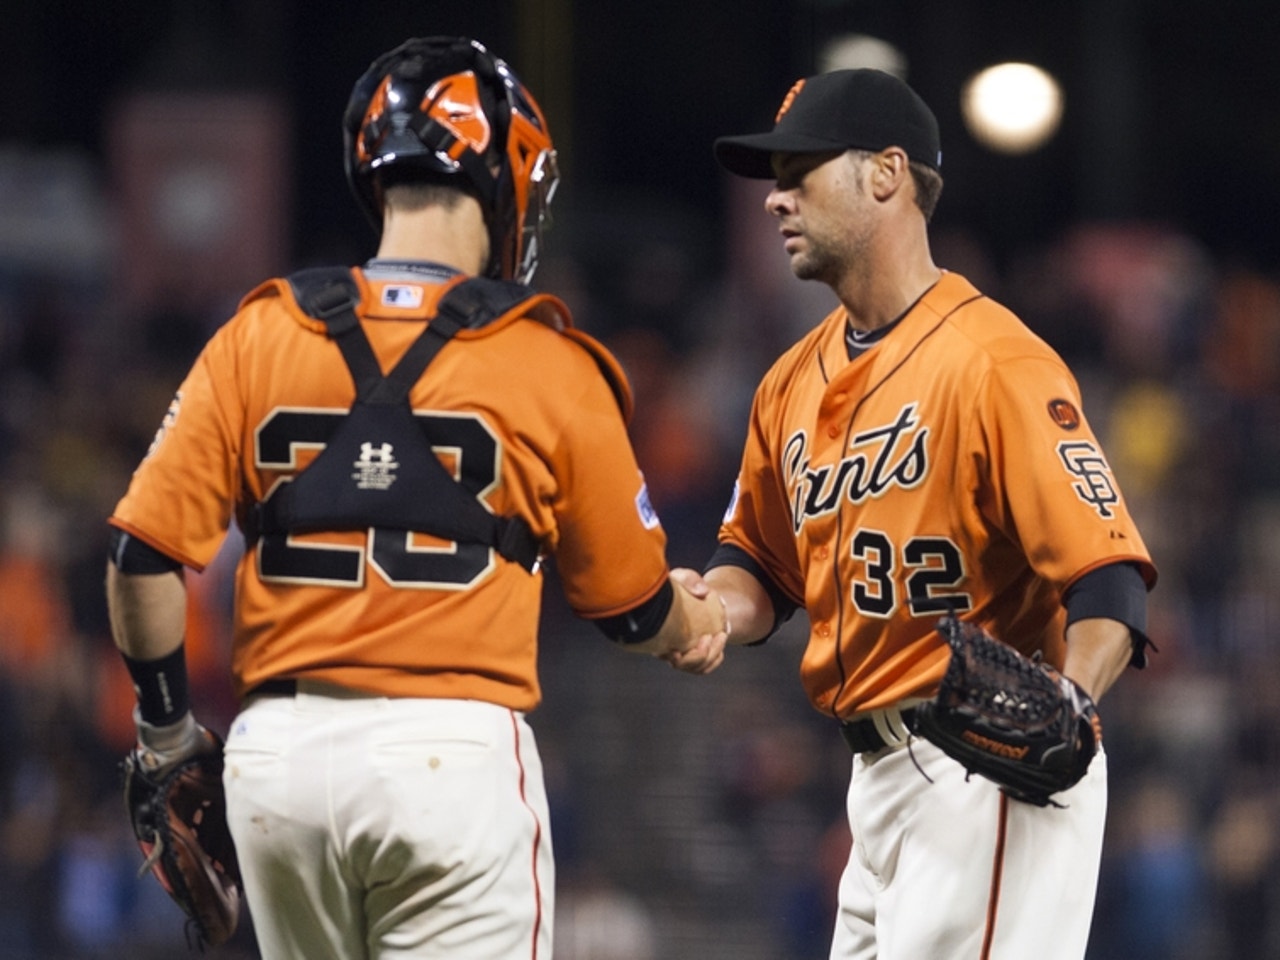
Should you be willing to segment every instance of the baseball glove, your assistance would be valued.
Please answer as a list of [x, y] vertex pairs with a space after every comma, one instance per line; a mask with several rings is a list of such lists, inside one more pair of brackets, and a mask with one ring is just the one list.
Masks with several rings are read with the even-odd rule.
[[978, 773], [999, 785], [1010, 797], [1041, 806], [1057, 805], [1052, 796], [1073, 786], [1084, 776], [1101, 740], [1101, 724], [1093, 701], [1078, 685], [1038, 659], [1030, 659], [986, 633], [981, 627], [949, 616], [940, 621], [938, 629], [951, 648], [951, 660], [936, 697], [917, 708], [915, 732], [928, 739], [972, 773]]
[[163, 888], [188, 916], [188, 934], [201, 949], [205, 944], [217, 946], [227, 941], [236, 930], [241, 900], [241, 884], [236, 854], [227, 823], [223, 782], [223, 741], [210, 731], [211, 749], [186, 758], [156, 774], [148, 771], [141, 748], [133, 750], [123, 761], [125, 803], [136, 838], [145, 858], [139, 875], [150, 869]]

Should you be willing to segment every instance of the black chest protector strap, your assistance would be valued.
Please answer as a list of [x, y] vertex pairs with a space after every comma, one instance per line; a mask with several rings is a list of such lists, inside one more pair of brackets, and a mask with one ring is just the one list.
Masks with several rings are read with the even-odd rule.
[[488, 512], [468, 485], [464, 463], [462, 479], [456, 479], [431, 449], [456, 444], [432, 435], [432, 420], [412, 414], [408, 394], [432, 360], [460, 328], [478, 328], [503, 315], [534, 294], [519, 283], [470, 278], [446, 293], [436, 315], [392, 370], [384, 375], [356, 314], [359, 290], [345, 268], [303, 270], [288, 277], [298, 303], [307, 313], [323, 321], [351, 371], [357, 396], [349, 413], [339, 421], [320, 454], [290, 482], [282, 485], [258, 508], [258, 533], [292, 533], [379, 528], [420, 532], [458, 542], [484, 544], [531, 571], [536, 569], [541, 546], [523, 517], [501, 517]]

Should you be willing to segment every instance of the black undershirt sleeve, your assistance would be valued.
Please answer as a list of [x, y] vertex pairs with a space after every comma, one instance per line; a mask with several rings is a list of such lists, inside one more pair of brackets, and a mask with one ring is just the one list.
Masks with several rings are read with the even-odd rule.
[[704, 568], [704, 573], [716, 567], [725, 566], [736, 566], [751, 574], [761, 585], [770, 599], [774, 613], [774, 621], [768, 635], [748, 646], [763, 643], [777, 631], [799, 608], [797, 604], [789, 598], [762, 566], [747, 552], [732, 544], [720, 544]]
[[183, 564], [116, 527], [111, 527], [109, 543], [109, 559], [122, 573], [147, 575], [174, 572], [182, 569]]
[[1139, 669], [1147, 665], [1146, 649], [1154, 646], [1147, 635], [1147, 588], [1138, 567], [1131, 562], [1116, 562], [1098, 568], [1084, 575], [1067, 589], [1062, 602], [1066, 609], [1068, 626], [1080, 619], [1104, 618], [1121, 622], [1130, 628], [1133, 645], [1132, 665]]
[[664, 623], [674, 601], [674, 588], [669, 578], [654, 595], [638, 606], [622, 614], [591, 620], [611, 640], [625, 645], [643, 643], [658, 633]]

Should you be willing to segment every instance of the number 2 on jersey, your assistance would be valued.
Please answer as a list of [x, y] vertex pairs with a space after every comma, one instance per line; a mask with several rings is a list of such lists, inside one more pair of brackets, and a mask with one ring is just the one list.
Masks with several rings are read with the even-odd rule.
[[855, 606], [862, 615], [883, 619], [891, 618], [904, 598], [912, 616], [918, 617], [965, 611], [972, 607], [972, 597], [958, 588], [965, 578], [963, 555], [952, 541], [944, 537], [918, 536], [910, 538], [899, 552], [887, 534], [881, 531], [864, 528], [855, 531], [849, 551], [863, 574], [853, 578], [851, 596]]

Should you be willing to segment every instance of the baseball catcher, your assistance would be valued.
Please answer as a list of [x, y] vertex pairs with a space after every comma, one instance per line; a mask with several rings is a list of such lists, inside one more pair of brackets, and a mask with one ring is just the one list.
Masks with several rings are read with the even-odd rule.
[[918, 708], [915, 732], [925, 737], [966, 768], [995, 782], [1011, 797], [1041, 806], [1057, 805], [1052, 796], [1073, 786], [1085, 775], [1101, 739], [1101, 723], [1093, 701], [1078, 685], [1044, 662], [1030, 659], [986, 633], [981, 627], [950, 616], [940, 621], [938, 629], [951, 648], [951, 660], [936, 697]]
[[151, 871], [163, 888], [188, 916], [189, 937], [198, 946], [223, 944], [236, 932], [241, 896], [241, 883], [235, 851], [227, 824], [223, 782], [223, 740], [197, 723], [189, 712], [182, 721], [168, 729], [139, 722], [139, 744], [123, 761], [125, 805], [137, 840], [145, 858], [139, 874]]

